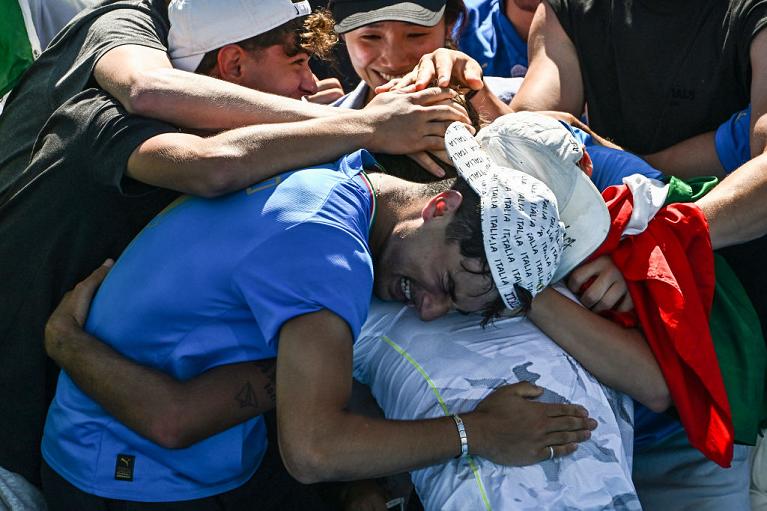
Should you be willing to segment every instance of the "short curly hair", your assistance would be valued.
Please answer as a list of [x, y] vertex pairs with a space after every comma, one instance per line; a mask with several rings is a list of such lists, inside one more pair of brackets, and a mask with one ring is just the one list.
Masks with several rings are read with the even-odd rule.
[[[277, 45], [283, 45], [287, 55], [291, 57], [303, 52], [322, 60], [328, 59], [339, 38], [334, 31], [334, 21], [329, 11], [325, 9], [321, 9], [305, 17], [297, 18], [264, 33], [238, 42], [233, 43], [247, 50], [252, 51], [263, 49]], [[199, 74], [208, 74], [215, 68], [220, 48], [207, 52], [195, 71]]]

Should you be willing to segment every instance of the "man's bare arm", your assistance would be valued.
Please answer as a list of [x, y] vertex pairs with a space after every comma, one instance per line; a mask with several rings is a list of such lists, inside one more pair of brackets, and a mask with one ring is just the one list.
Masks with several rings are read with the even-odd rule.
[[653, 354], [640, 330], [624, 328], [575, 303], [549, 287], [534, 297], [528, 318], [603, 383], [624, 392], [654, 411], [663, 411], [671, 405], [669, 390]]
[[687, 139], [658, 152], [642, 157], [651, 165], [667, 174], [683, 178], [691, 178], [699, 176], [714, 176], [722, 178], [726, 176], [716, 151], [715, 138], [715, 132], [708, 132]]
[[750, 50], [750, 58], [752, 71], [751, 92], [752, 118], [751, 137], [750, 143], [752, 159], [729, 175], [717, 187], [695, 203], [703, 210], [708, 221], [712, 244], [715, 249], [742, 243], [764, 236], [767, 231], [767, 30], [763, 30], [753, 39]]
[[[448, 460], [460, 453], [460, 444], [455, 424], [451, 418], [411, 421], [392, 421], [354, 415], [346, 409], [352, 386], [352, 336], [347, 324], [332, 312], [325, 310], [295, 318], [287, 322], [281, 330], [277, 378], [277, 408], [280, 449], [286, 466], [293, 476], [305, 483], [323, 480], [344, 480], [375, 477], [396, 473]], [[575, 443], [585, 439], [596, 424], [581, 407], [574, 405], [554, 405], [529, 401], [542, 391], [526, 382], [500, 388], [482, 401], [473, 412], [463, 414], [472, 453], [503, 464], [530, 464], [548, 457], [549, 445], [554, 446], [555, 454], [562, 455], [574, 451]]]
[[580, 66], [575, 47], [559, 22], [556, 15], [545, 0], [539, 4], [534, 16], [528, 41], [529, 68], [519, 91], [512, 101], [511, 107], [514, 111], [533, 110], [531, 111], [552, 110], [568, 112], [577, 117], [583, 113], [585, 101]]
[[344, 114], [333, 107], [304, 102], [257, 91], [210, 77], [174, 69], [166, 53], [160, 50], [137, 45], [123, 45], [108, 51], [97, 63], [94, 69], [94, 76], [99, 86], [117, 99], [129, 112], [167, 122], [183, 128], [192, 129], [218, 131], [256, 124], [287, 122]]
[[469, 122], [466, 112], [452, 101], [455, 92], [448, 89], [430, 88], [413, 94], [391, 93], [378, 95], [365, 109], [338, 116], [288, 123], [250, 126], [229, 131], [207, 138], [181, 133], [169, 133], [156, 136], [141, 144], [129, 158], [127, 176], [145, 183], [196, 195], [211, 197], [238, 190], [287, 170], [333, 160], [346, 153], [364, 147], [374, 151], [401, 154], [444, 149], [444, 132], [452, 121]]
[[183, 448], [273, 408], [275, 397], [275, 363], [274, 359], [216, 367], [189, 381], [179, 381], [160, 371], [137, 364], [82, 330], [92, 296], [108, 270], [108, 266], [102, 266], [65, 296], [47, 323], [45, 340], [47, 352], [82, 390], [124, 424], [143, 436], [166, 448]]

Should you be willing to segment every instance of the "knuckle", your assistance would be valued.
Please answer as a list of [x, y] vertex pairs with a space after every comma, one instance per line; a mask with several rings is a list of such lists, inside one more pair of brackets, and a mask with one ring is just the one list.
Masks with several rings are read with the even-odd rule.
[[586, 278], [586, 273], [588, 269], [586, 266], [581, 266], [571, 271], [568, 281], [572, 285], [579, 287], [585, 282]]
[[590, 289], [585, 292], [581, 295], [580, 300], [585, 307], [589, 308], [593, 307], [598, 301], [596, 297], [594, 296], [594, 292]]
[[582, 432], [566, 432], [563, 434], [560, 444], [567, 444], [584, 440], [585, 438]]
[[562, 405], [561, 410], [562, 415], [571, 416], [577, 416], [580, 410], [580, 409], [577, 405], [567, 404], [566, 405]]
[[572, 292], [577, 293], [583, 283], [580, 280], [577, 276], [571, 274], [571, 275], [567, 280], [567, 286]]

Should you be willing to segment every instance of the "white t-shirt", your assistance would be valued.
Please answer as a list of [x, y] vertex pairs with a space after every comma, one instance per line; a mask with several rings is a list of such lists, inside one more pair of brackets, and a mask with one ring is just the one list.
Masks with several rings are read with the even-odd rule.
[[415, 471], [410, 475], [426, 510], [492, 510], [641, 509], [631, 478], [633, 404], [630, 398], [600, 384], [572, 358], [525, 318], [504, 319], [482, 329], [478, 317], [453, 313], [435, 321], [422, 323], [413, 309], [397, 304], [374, 300], [369, 315], [354, 349], [354, 377], [368, 386], [388, 419], [422, 419], [472, 411], [486, 395], [499, 386], [525, 380], [546, 388], [541, 401], [582, 404], [599, 424], [589, 440], [581, 444], [573, 455], [525, 467], [500, 466], [482, 458], [459, 459]]

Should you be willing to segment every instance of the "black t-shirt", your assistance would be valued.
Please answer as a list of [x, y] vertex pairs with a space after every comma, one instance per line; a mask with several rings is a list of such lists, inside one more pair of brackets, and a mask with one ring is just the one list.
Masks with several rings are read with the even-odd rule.
[[108, 51], [122, 45], [140, 45], [165, 51], [167, 47], [168, 22], [163, 0], [122, 0], [104, 3], [91, 10], [84, 11], [62, 30], [25, 74], [10, 95], [0, 120], [0, 194], [21, 174], [29, 163], [32, 149], [39, 132], [49, 117], [60, 105], [88, 87], [98, 87], [92, 75], [96, 63]]
[[749, 104], [751, 75], [749, 52], [752, 39], [767, 23], [767, 0], [548, 0], [564, 29], [576, 47], [582, 73], [590, 125], [600, 134], [607, 136], [626, 148], [641, 154], [652, 153], [694, 135], [714, 129], [731, 115]]
[[88, 89], [62, 105], [50, 118], [40, 134], [31, 163], [21, 178], [9, 189], [0, 206], [0, 290], [0, 399], [3, 409], [0, 431], [0, 465], [35, 481], [39, 479], [39, 447], [45, 416], [55, 383], [57, 371], [53, 363], [46, 360], [43, 347], [44, 324], [63, 294], [109, 257], [116, 258], [145, 224], [176, 197], [177, 193], [144, 185], [124, 176], [128, 158], [138, 145], [157, 134], [175, 131], [174, 127], [161, 122], [127, 114], [118, 102], [97, 89]]

